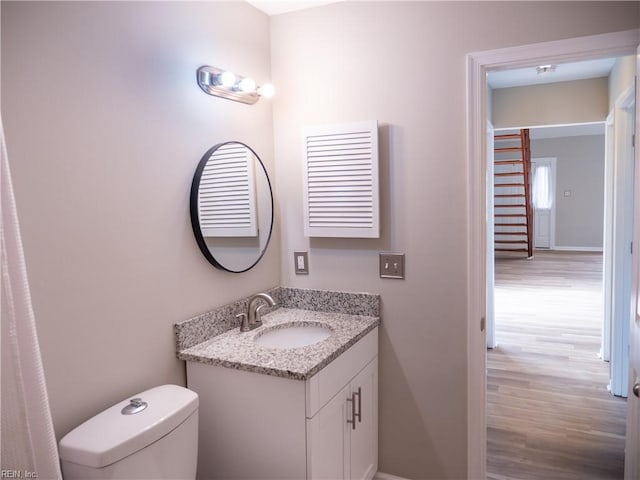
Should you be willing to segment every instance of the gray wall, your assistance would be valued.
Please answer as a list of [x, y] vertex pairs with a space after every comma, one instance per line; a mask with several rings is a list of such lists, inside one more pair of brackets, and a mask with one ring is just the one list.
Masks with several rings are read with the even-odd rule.
[[[602, 248], [603, 244], [604, 200], [604, 166], [605, 162], [604, 135], [591, 135], [531, 140], [531, 158], [548, 157], [556, 157], [556, 230], [555, 247]], [[564, 190], [571, 191], [571, 196], [565, 197]]]
[[2, 2], [2, 110], [39, 336], [57, 437], [97, 412], [138, 391], [163, 383], [185, 384], [184, 363], [175, 359], [172, 324], [246, 295], [280, 283], [278, 237], [259, 266], [247, 274], [234, 275], [217, 270], [205, 261], [194, 241], [189, 218], [189, 190], [195, 167], [206, 150], [218, 142], [235, 139], [249, 143], [261, 154], [270, 173], [274, 174], [271, 102], [263, 101], [252, 107], [205, 95], [195, 83], [196, 69], [205, 63], [228, 68], [263, 82], [270, 79], [269, 18], [245, 3]]
[[538, 85], [496, 89], [492, 89], [492, 105], [491, 116], [494, 127], [499, 128], [521, 127], [562, 124], [587, 123], [597, 121], [602, 121], [607, 117], [609, 100], [608, 91], [608, 77], [598, 78]]
[[[466, 144], [465, 53], [637, 27], [638, 4], [600, 2], [346, 2], [272, 18], [272, 72], [279, 92], [274, 107], [278, 191], [281, 205], [282, 274], [285, 285], [378, 292], [382, 294], [383, 324], [380, 339], [380, 470], [409, 478], [465, 478], [467, 421], [466, 243], [467, 189]], [[301, 127], [308, 125], [366, 120], [377, 119], [381, 125], [381, 164], [382, 234], [379, 240], [305, 239], [303, 229], [301, 170]], [[402, 281], [378, 278], [378, 254], [381, 250], [406, 253], [406, 279]], [[293, 272], [292, 251], [310, 250], [310, 275], [297, 277]]]

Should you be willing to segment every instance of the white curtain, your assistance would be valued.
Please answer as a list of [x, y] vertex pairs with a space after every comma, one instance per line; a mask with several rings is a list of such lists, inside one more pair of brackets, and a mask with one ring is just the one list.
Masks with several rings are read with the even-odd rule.
[[532, 193], [533, 206], [537, 209], [551, 209], [553, 201], [551, 186], [551, 168], [547, 165], [535, 165], [533, 178]]
[[0, 433], [1, 439], [1, 467], [3, 472], [15, 473], [15, 478], [62, 479], [60, 465], [49, 405], [30, 294], [8, 161], [3, 128], [0, 118], [0, 150], [1, 158], [0, 181], [1, 205], [0, 255], [2, 280], [0, 284], [1, 302], [1, 389], [2, 395]]

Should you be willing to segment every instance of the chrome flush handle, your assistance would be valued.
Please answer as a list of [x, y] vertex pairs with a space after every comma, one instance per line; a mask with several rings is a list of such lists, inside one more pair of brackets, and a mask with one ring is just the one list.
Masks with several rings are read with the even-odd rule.
[[144, 401], [140, 398], [132, 398], [126, 406], [122, 408], [121, 413], [124, 415], [131, 415], [136, 414], [146, 409], [148, 405], [148, 403]]

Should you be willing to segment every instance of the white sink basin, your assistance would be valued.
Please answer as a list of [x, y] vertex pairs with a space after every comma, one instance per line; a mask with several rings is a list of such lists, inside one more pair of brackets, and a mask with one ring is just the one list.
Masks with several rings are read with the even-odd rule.
[[263, 347], [287, 349], [290, 348], [297, 348], [311, 345], [323, 341], [331, 335], [332, 331], [326, 326], [317, 324], [315, 325], [293, 323], [282, 326], [273, 327], [265, 331], [254, 339], [255, 343]]

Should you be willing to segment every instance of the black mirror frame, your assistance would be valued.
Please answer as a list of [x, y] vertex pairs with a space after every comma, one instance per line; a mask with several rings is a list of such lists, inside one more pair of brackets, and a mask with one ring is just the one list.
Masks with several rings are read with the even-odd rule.
[[[227, 141], [215, 145], [208, 150], [201, 159], [195, 171], [191, 187], [190, 196], [190, 211], [191, 223], [195, 239], [202, 253], [210, 264], [221, 270], [232, 273], [243, 273], [253, 268], [263, 257], [269, 245], [273, 229], [274, 215], [275, 217], [274, 206], [273, 189], [266, 169], [261, 159], [252, 148], [242, 142], [236, 141]], [[226, 267], [216, 260], [209, 249], [203, 236], [200, 227], [198, 211], [198, 192], [203, 171], [211, 155], [220, 147], [232, 143], [239, 144], [250, 150], [258, 161], [265, 175], [269, 188], [271, 204], [271, 217], [268, 235], [264, 248], [254, 263], [245, 269], [241, 270], [233, 270]]]

